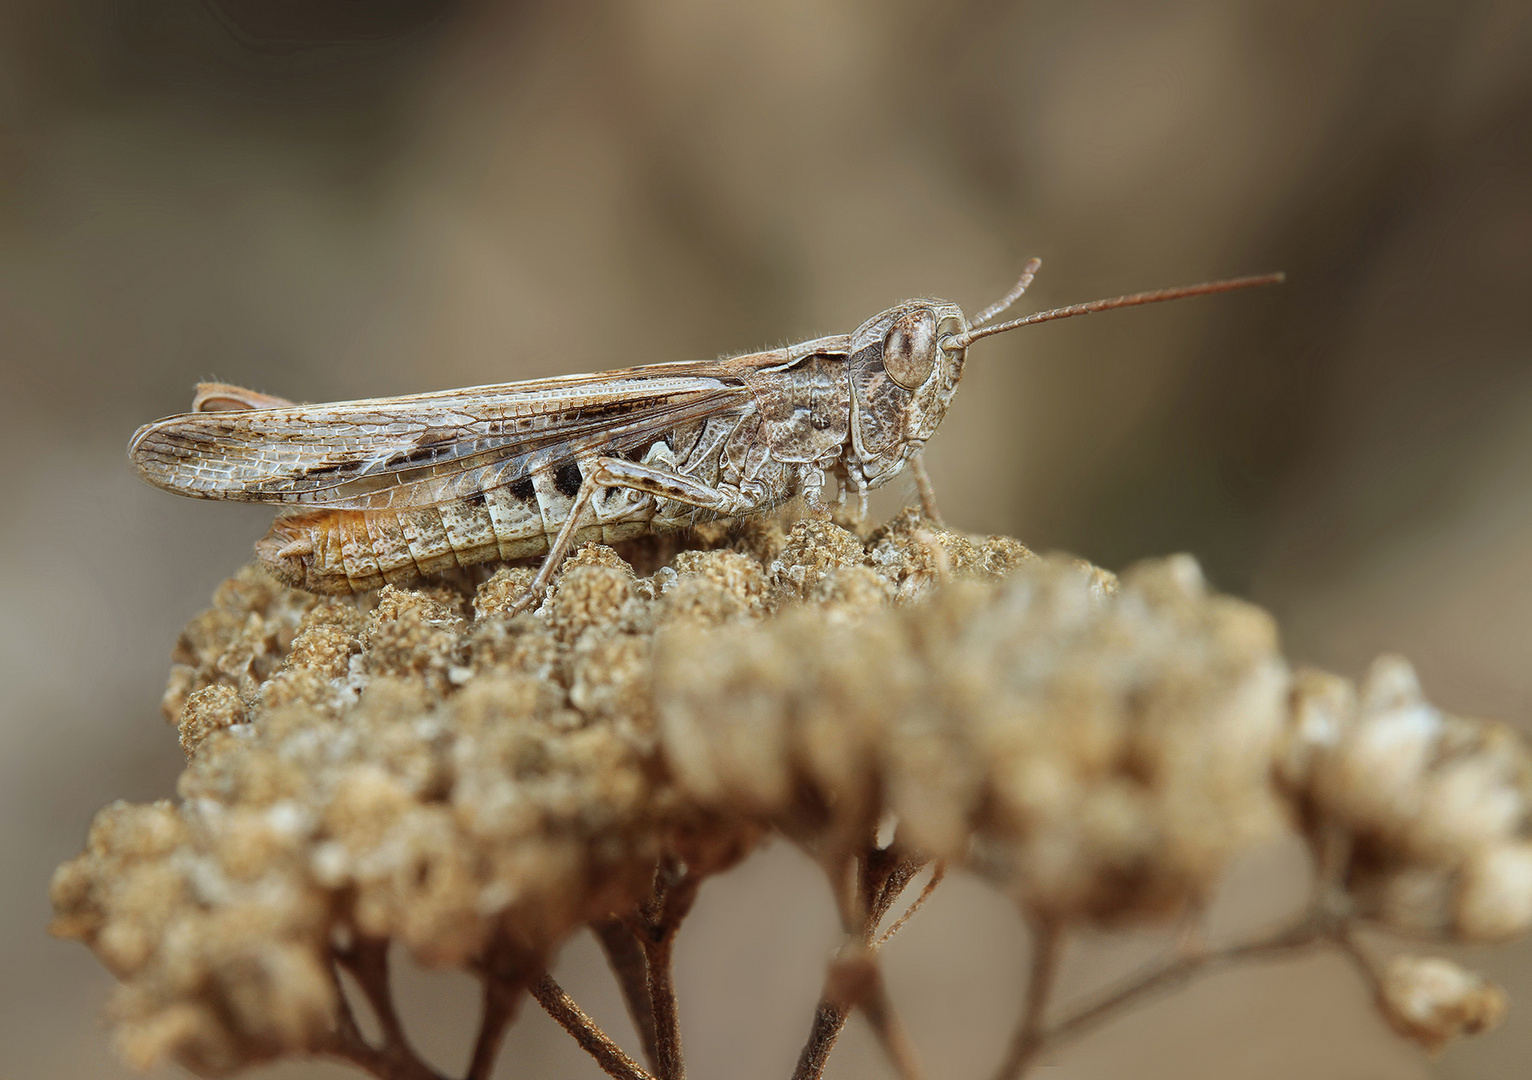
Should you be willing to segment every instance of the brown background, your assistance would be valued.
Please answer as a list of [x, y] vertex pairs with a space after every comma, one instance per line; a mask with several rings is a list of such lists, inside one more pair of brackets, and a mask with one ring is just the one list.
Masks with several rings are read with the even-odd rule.
[[[328, 0], [13, 0], [0, 11], [0, 605], [1, 1075], [24, 1077], [121, 1077], [98, 1016], [110, 979], [84, 949], [44, 938], [50, 868], [76, 851], [96, 806], [170, 794], [180, 754], [156, 707], [173, 636], [265, 528], [266, 511], [179, 501], [136, 482], [122, 450], [137, 423], [185, 408], [193, 381], [212, 375], [305, 400], [378, 395], [699, 356], [841, 331], [908, 294], [948, 295], [973, 310], [1005, 290], [1029, 254], [1047, 263], [1029, 302], [1040, 306], [1272, 267], [1290, 273], [1285, 288], [1056, 324], [976, 345], [965, 383], [929, 458], [949, 519], [1119, 567], [1145, 554], [1193, 551], [1217, 585], [1274, 609], [1292, 656], [1355, 675], [1381, 650], [1405, 651], [1441, 704], [1532, 725], [1532, 10], [1521, 0], [1331, 4], [1298, 0], [1073, 3], [623, 0], [584, 4], [353, 3]], [[1519, 1076], [1532, 1049], [1532, 948], [1522, 944], [1482, 958], [1517, 1003], [1504, 1029], [1432, 1063], [1387, 1035], [1344, 965], [1322, 958], [1229, 975], [1129, 1017], [1062, 1057], [1050, 1078]], [[786, 1077], [834, 934], [825, 890], [792, 851], [778, 847], [707, 889], [681, 948], [681, 994], [694, 1077]], [[936, 1078], [983, 1077], [994, 1064], [1019, 995], [1022, 932], [1007, 906], [971, 882], [947, 886], [888, 957], [914, 1035]], [[459, 1069], [473, 1010], [467, 979], [411, 975], [406, 991], [420, 1041], [444, 1068]], [[1274, 916], [1302, 893], [1291, 851], [1242, 866], [1214, 915], [1223, 929]], [[597, 1075], [539, 1013], [515, 1029], [499, 1076]], [[1157, 944], [1145, 937], [1086, 942], [1072, 954], [1068, 985], [1081, 988]], [[615, 1030], [626, 1030], [587, 943], [574, 944], [559, 974]], [[886, 1075], [875, 1048], [853, 1022], [831, 1075]], [[305, 1063], [262, 1076], [339, 1077], [342, 1069]]]

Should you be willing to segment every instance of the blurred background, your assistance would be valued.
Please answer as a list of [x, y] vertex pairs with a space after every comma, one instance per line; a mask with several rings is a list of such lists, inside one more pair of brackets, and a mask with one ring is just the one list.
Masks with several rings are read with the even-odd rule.
[[[1285, 287], [1045, 325], [979, 345], [928, 459], [949, 521], [1121, 567], [1144, 555], [1192, 551], [1216, 585], [1273, 609], [1292, 657], [1356, 676], [1382, 650], [1408, 654], [1439, 704], [1532, 727], [1532, 8], [1518, 0], [1079, 2], [792, 0], [753, 5], [664, 0], [489, 4], [456, 0], [8, 0], [0, 19], [0, 621], [0, 1074], [21, 1077], [120, 1078], [100, 1016], [110, 977], [83, 948], [46, 938], [48, 874], [79, 849], [93, 811], [110, 800], [168, 797], [182, 757], [157, 708], [174, 636], [267, 527], [269, 511], [180, 501], [137, 482], [122, 451], [137, 424], [186, 408], [194, 381], [212, 376], [306, 401], [384, 395], [725, 353], [842, 331], [907, 295], [944, 295], [973, 311], [1004, 292], [1028, 255], [1045, 259], [1027, 309], [1220, 276], [1284, 268]], [[1344, 964], [1321, 958], [1232, 973], [1131, 1015], [1060, 1058], [1048, 1077], [1472, 1077], [1519, 1074], [1532, 1052], [1532, 947], [1522, 944], [1480, 958], [1514, 1000], [1505, 1027], [1432, 1063], [1388, 1035]], [[779, 846], [708, 886], [681, 943], [681, 998], [693, 1076], [787, 1077], [806, 1029], [834, 929], [826, 891], [800, 857]], [[1018, 1005], [1022, 928], [1003, 902], [963, 880], [948, 883], [889, 953], [894, 991], [935, 1078], [988, 1076]], [[461, 1069], [476, 1001], [466, 978], [410, 973], [402, 990], [418, 1041], [442, 1069]], [[1213, 917], [1225, 929], [1274, 917], [1302, 895], [1295, 853], [1277, 850], [1238, 869]], [[534, 1007], [511, 1035], [499, 1077], [597, 1076], [596, 1068]], [[593, 948], [577, 940], [558, 975], [616, 1033], [628, 1030]], [[1146, 938], [1087, 940], [1071, 953], [1066, 988], [1085, 987], [1156, 945]], [[889, 1075], [855, 1019], [830, 1065], [832, 1077]], [[318, 1062], [260, 1072], [289, 1080], [356, 1075]]]

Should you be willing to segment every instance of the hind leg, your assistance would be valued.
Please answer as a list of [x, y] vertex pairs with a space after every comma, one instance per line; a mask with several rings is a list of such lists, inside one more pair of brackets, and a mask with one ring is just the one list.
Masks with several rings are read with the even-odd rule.
[[541, 599], [573, 546], [575, 537], [587, 518], [595, 495], [604, 488], [623, 488], [721, 513], [738, 512], [737, 498], [676, 471], [661, 467], [632, 462], [617, 458], [598, 458], [593, 468], [585, 475], [568, 514], [551, 544], [547, 555], [527, 591], [510, 606], [510, 615], [525, 610]]

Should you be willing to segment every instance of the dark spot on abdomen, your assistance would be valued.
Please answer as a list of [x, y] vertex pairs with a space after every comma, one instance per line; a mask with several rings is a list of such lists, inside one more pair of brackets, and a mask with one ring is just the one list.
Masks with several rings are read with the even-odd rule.
[[484, 506], [487, 500], [484, 492], [480, 491], [476, 491], [465, 496], [464, 501], [468, 506], [477, 507]]
[[513, 497], [522, 502], [530, 502], [535, 500], [536, 495], [534, 483], [530, 476], [524, 476], [510, 483], [508, 490]]
[[554, 486], [559, 493], [570, 498], [575, 497], [579, 490], [583, 481], [583, 475], [577, 462], [572, 459], [557, 467], [554, 477]]

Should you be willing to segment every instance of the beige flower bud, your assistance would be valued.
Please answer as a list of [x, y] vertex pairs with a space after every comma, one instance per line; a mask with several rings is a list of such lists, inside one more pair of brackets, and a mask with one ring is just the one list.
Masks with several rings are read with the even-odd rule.
[[1503, 1016], [1507, 1004], [1503, 991], [1476, 974], [1446, 959], [1399, 956], [1383, 971], [1377, 1002], [1385, 1018], [1396, 1031], [1435, 1054], [1457, 1037], [1493, 1028]]

